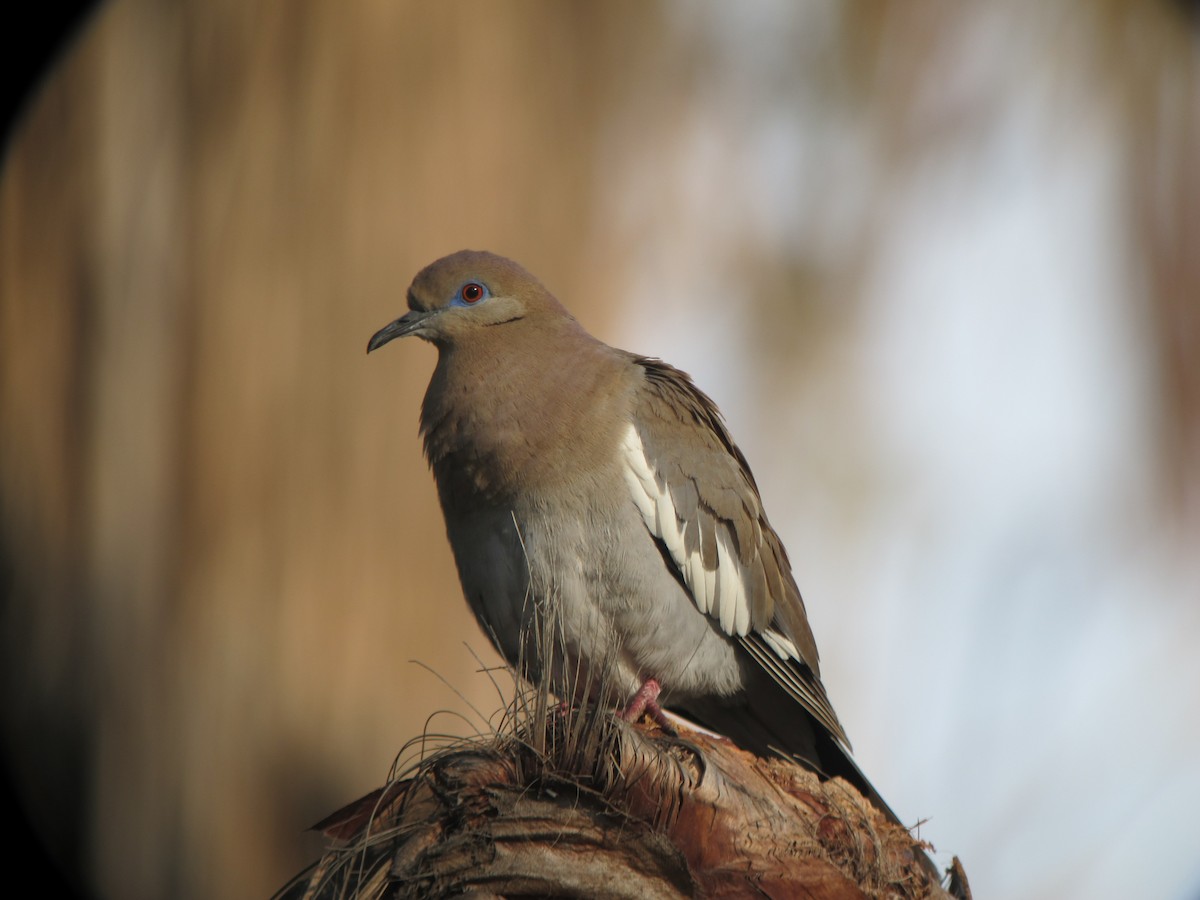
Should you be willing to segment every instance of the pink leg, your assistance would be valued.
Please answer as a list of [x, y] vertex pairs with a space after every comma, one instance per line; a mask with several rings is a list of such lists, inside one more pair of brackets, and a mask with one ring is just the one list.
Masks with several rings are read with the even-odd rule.
[[656, 724], [669, 734], [675, 735], [675, 729], [658, 704], [657, 699], [661, 692], [661, 687], [655, 679], [651, 678], [646, 680], [627, 705], [618, 715], [625, 721], [630, 723], [638, 721], [643, 715], [648, 714]]

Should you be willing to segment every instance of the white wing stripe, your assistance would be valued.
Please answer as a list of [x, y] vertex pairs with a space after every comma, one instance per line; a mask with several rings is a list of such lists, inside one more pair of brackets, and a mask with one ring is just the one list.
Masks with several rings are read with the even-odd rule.
[[718, 535], [717, 545], [718, 555], [718, 567], [717, 571], [719, 580], [718, 595], [721, 628], [727, 633], [732, 633], [738, 598], [738, 583], [735, 563], [730, 559], [729, 551], [722, 536]]
[[[749, 632], [750, 612], [744, 572], [726, 534], [719, 529], [717, 535], [718, 566], [714, 572], [704, 566], [699, 547], [691, 554], [687, 553], [683, 531], [669, 487], [657, 479], [635, 427], [629, 424], [622, 443], [625, 465], [624, 475], [632, 498], [650, 532], [662, 540], [701, 612], [718, 617], [722, 628], [727, 634], [743, 636]], [[772, 650], [779, 654], [779, 648], [772, 644]]]
[[739, 600], [736, 610], [733, 635], [744, 636], [749, 632], [750, 624], [750, 600], [746, 589], [747, 581], [745, 569], [739, 563], [737, 579], [739, 586]]
[[674, 504], [668, 488], [664, 486], [660, 489], [657, 508], [657, 533], [670, 550], [671, 554], [677, 565], [686, 572], [688, 568], [686, 564], [685, 546]]
[[639, 439], [635, 447], [629, 443], [630, 434], [636, 440], [636, 434], [631, 427], [624, 446], [627, 464], [624, 471], [625, 478], [635, 503], [648, 524], [656, 522], [656, 505], [652, 495], [646, 487], [654, 484], [653, 475], [646, 464]]
[[781, 633], [773, 629], [766, 629], [760, 633], [763, 640], [782, 661], [795, 660], [802, 660], [799, 652], [794, 643]]

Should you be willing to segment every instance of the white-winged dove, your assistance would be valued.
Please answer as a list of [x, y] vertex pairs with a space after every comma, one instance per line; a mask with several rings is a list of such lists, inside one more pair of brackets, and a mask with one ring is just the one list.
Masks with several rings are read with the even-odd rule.
[[[659, 704], [682, 712], [761, 755], [775, 749], [796, 756], [826, 775], [844, 775], [895, 821], [895, 817], [849, 757], [849, 744], [820, 680], [817, 650], [785, 550], [766, 518], [754, 478], [714, 404], [684, 373], [658, 360], [615, 349], [592, 337], [530, 273], [508, 259], [486, 252], [462, 251], [436, 261], [417, 274], [407, 294], [409, 312], [372, 336], [368, 353], [398, 337], [414, 335], [438, 346], [438, 361], [421, 408], [421, 428], [464, 593], [477, 618], [505, 657], [536, 675], [547, 662], [556, 692], [563, 695], [566, 673], [585, 673], [579, 684], [603, 683], [629, 701], [625, 715], [636, 719], [644, 710], [662, 720]], [[537, 616], [553, 616], [562, 651], [549, 661], [527, 637], [548, 626]]]

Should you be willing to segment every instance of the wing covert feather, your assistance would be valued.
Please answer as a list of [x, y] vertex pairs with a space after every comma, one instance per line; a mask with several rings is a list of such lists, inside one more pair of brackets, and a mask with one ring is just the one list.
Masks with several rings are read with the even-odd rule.
[[765, 517], [756, 483], [743, 455], [733, 441], [715, 404], [682, 372], [656, 359], [631, 357], [644, 371], [644, 381], [635, 395], [634, 420], [623, 437], [627, 482], [648, 529], [663, 543], [698, 608], [718, 621], [722, 630], [739, 640], [749, 654], [836, 739], [849, 746], [820, 681], [817, 650], [784, 547]]

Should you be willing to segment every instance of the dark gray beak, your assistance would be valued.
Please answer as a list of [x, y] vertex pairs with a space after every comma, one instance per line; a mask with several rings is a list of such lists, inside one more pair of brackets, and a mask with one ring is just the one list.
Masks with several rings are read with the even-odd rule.
[[372, 336], [367, 347], [367, 353], [371, 352], [386, 344], [394, 339], [402, 337], [418, 332], [425, 321], [442, 310], [413, 310], [381, 329]]

